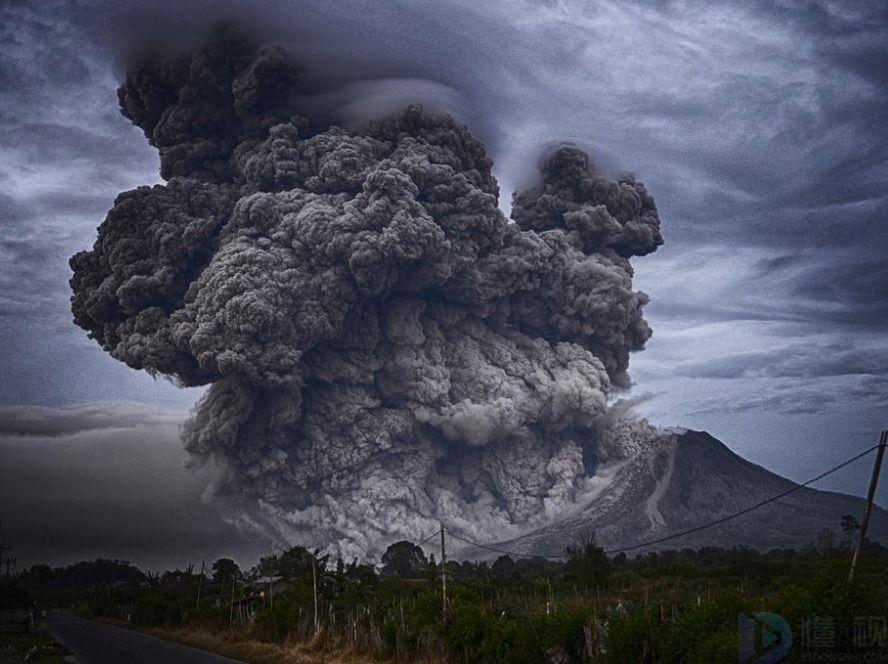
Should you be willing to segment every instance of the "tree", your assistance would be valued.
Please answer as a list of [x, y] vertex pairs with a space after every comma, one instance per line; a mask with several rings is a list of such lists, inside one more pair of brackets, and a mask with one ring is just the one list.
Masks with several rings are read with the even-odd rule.
[[607, 580], [610, 573], [610, 561], [602, 548], [598, 547], [594, 543], [590, 542], [582, 546], [567, 549], [568, 558], [565, 569], [576, 577], [578, 581], [587, 584], [600, 584]]
[[835, 547], [836, 541], [835, 534], [829, 527], [823, 527], [818, 534], [815, 543], [816, 550], [822, 555], [828, 555]]
[[855, 532], [861, 528], [860, 524], [854, 516], [849, 514], [845, 514], [841, 518], [840, 526], [843, 532], [843, 538], [845, 545], [849, 548], [852, 546]]
[[278, 557], [274, 555], [259, 557], [261, 558], [251, 572], [252, 576], [257, 578], [264, 577], [274, 577], [279, 575], [279, 561]]
[[47, 564], [33, 564], [30, 569], [30, 577], [36, 588], [43, 588], [49, 584], [49, 582], [53, 580], [54, 576], [53, 570]]
[[388, 547], [382, 558], [383, 568], [382, 573], [386, 575], [395, 575], [405, 578], [423, 578], [427, 572], [428, 561], [422, 549], [411, 542], [405, 540], [394, 543]]
[[515, 566], [513, 559], [507, 555], [502, 555], [497, 558], [492, 567], [494, 573], [501, 576], [505, 576], [513, 573]]
[[241, 573], [239, 567], [235, 561], [227, 558], [220, 558], [213, 563], [212, 568], [213, 575], [212, 578], [215, 583], [225, 583], [230, 581], [232, 577], [239, 577]]
[[281, 576], [287, 580], [294, 581], [311, 580], [317, 568], [323, 571], [326, 567], [326, 557], [319, 559], [307, 549], [301, 546], [294, 546], [281, 554], [278, 563], [278, 569]]

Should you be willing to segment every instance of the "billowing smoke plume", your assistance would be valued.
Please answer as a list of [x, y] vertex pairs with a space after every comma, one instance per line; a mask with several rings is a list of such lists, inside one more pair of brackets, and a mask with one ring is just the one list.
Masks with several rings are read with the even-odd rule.
[[144, 58], [131, 66], [119, 95], [122, 113], [143, 129], [160, 154], [164, 184], [121, 193], [101, 227], [94, 248], [71, 258], [74, 318], [114, 357], [134, 368], [172, 377], [182, 385], [211, 385], [183, 432], [191, 453], [226, 458], [233, 486], [256, 501], [251, 520], [274, 525], [280, 535], [337, 547], [343, 555], [373, 556], [395, 537], [420, 537], [439, 523], [484, 539], [546, 520], [576, 503], [597, 463], [618, 457], [634, 436], [651, 435], [645, 425], [613, 417], [606, 402], [612, 385], [626, 386], [629, 351], [640, 349], [651, 333], [640, 312], [647, 297], [632, 290], [629, 257], [652, 253], [662, 242], [654, 199], [629, 175], [614, 181], [597, 174], [582, 150], [563, 146], [544, 159], [540, 185], [515, 195], [511, 222], [498, 209], [498, 188], [483, 146], [454, 120], [413, 107], [354, 131], [314, 126], [298, 113], [300, 66], [280, 48], [262, 48], [221, 27], [203, 47], [184, 56]]

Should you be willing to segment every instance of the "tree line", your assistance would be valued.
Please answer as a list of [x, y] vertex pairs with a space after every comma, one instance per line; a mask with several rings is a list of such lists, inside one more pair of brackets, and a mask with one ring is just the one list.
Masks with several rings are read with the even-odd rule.
[[[378, 566], [338, 559], [298, 546], [260, 559], [252, 568], [243, 569], [231, 558], [220, 558], [202, 570], [193, 566], [161, 573], [145, 572], [122, 560], [96, 560], [55, 568], [36, 564], [3, 586], [7, 603], [14, 592], [44, 607], [66, 607], [87, 616], [118, 620], [142, 627], [169, 626], [245, 632], [258, 641], [311, 641], [319, 648], [340, 648], [400, 662], [436, 659], [453, 662], [539, 663], [594, 661], [629, 662], [729, 661], [736, 657], [737, 613], [766, 610], [778, 611], [800, 629], [807, 616], [829, 616], [838, 620], [835, 637], [851, 643], [854, 619], [863, 615], [884, 616], [888, 611], [888, 549], [868, 541], [859, 577], [853, 588], [846, 586], [848, 550], [842, 542], [817, 540], [810, 548], [762, 552], [740, 547], [673, 550], [609, 557], [591, 540], [571, 548], [563, 561], [502, 556], [491, 562], [449, 561], [444, 565], [408, 540], [391, 544]], [[442, 573], [447, 579], [447, 601], [443, 596]]]

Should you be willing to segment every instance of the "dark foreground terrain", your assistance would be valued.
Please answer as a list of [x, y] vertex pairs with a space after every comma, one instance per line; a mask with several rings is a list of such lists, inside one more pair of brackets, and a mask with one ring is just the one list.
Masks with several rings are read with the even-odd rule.
[[[757, 621], [762, 612], [793, 641], [782, 662], [812, 661], [812, 655], [829, 654], [829, 661], [888, 661], [888, 549], [872, 542], [866, 545], [854, 583], [848, 584], [849, 547], [854, 531], [837, 535], [824, 528], [807, 548], [763, 551], [709, 548], [610, 557], [592, 543], [573, 547], [565, 561], [500, 557], [493, 563], [447, 561], [447, 599], [445, 612], [441, 564], [411, 541], [390, 545], [380, 568], [334, 560], [299, 547], [263, 559], [249, 571], [229, 559], [218, 559], [204, 575], [191, 568], [152, 575], [121, 561], [96, 560], [54, 569], [37, 565], [0, 584], [6, 603], [48, 612], [48, 624], [56, 638], [70, 648], [82, 662], [223, 662], [327, 664], [384, 661], [412, 664], [539, 664], [595, 662], [678, 664], [736, 662], [740, 653], [742, 615]], [[176, 645], [165, 639], [220, 653], [230, 660]]]

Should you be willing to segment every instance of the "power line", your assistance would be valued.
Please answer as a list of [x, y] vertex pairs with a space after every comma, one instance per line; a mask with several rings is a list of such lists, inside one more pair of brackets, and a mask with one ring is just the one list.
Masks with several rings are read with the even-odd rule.
[[682, 531], [626, 547], [605, 551], [608, 555], [637, 549], [667, 541], [716, 526], [753, 511], [765, 505], [780, 499], [823, 478], [856, 461], [878, 448], [878, 443], [851, 458], [801, 484], [796, 485], [782, 492], [742, 510], [701, 525]]
[[[520, 558], [525, 556], [525, 554], [500, 548], [494, 546], [488, 545], [473, 541], [449, 531], [447, 531], [447, 534], [468, 544], [491, 551], [492, 552]], [[536, 554], [536, 557], [549, 558], [564, 558], [564, 552], [553, 553]]]
[[428, 536], [416, 544], [416, 546], [421, 546], [439, 534], [440, 530], [437, 530], [433, 532]]
[[[786, 490], [741, 510], [707, 523], [691, 528], [629, 546], [604, 551], [609, 555], [633, 550], [665, 542], [716, 526], [753, 511], [770, 503], [780, 499], [825, 477], [849, 465], [877, 449], [880, 445], [876, 444], [851, 458], [810, 479], [803, 483], [797, 484]], [[448, 531], [449, 535], [465, 543], [496, 553], [522, 558], [525, 554], [473, 541], [461, 535]], [[564, 558], [564, 552], [556, 555], [539, 555], [545, 558]]]
[[519, 556], [521, 555], [514, 552], [473, 541], [459, 535], [450, 531], [445, 531], [448, 535], [462, 541], [462, 542], [488, 550], [492, 552], [512, 556]]

